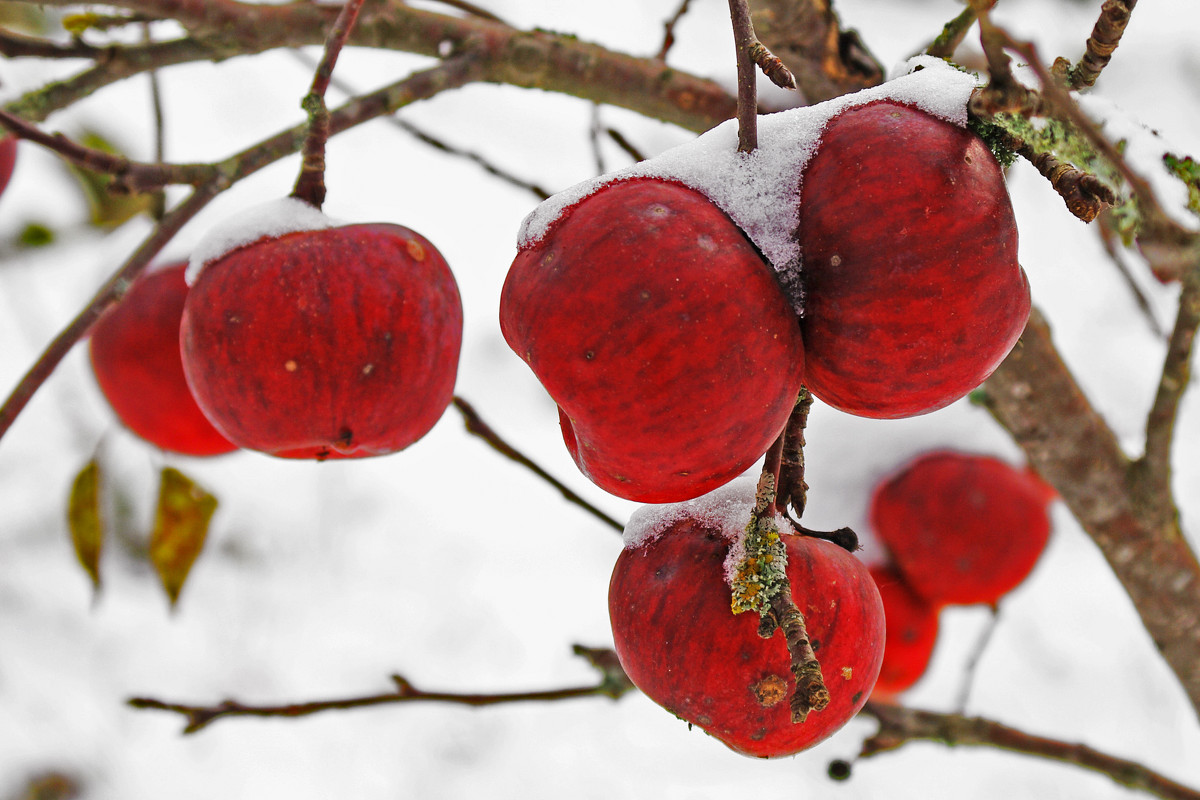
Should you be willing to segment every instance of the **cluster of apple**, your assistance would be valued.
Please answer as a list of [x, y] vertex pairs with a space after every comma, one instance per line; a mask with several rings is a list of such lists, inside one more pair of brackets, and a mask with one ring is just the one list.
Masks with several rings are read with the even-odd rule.
[[1051, 529], [1048, 506], [1056, 496], [1053, 489], [1029, 469], [1017, 469], [994, 457], [939, 450], [922, 456], [876, 486], [871, 502], [870, 523], [889, 552], [890, 561], [871, 566], [887, 617], [887, 635], [881, 671], [873, 695], [887, 699], [911, 687], [925, 673], [936, 642], [940, 609], [950, 605], [996, 604], [1030, 575], [1047, 543]]
[[783, 429], [802, 383], [818, 398], [849, 413], [878, 418], [906, 417], [940, 408], [971, 391], [996, 368], [1022, 331], [1030, 309], [1029, 286], [1016, 258], [1016, 228], [1001, 169], [982, 141], [968, 130], [915, 108], [885, 100], [849, 108], [830, 119], [802, 175], [784, 176], [798, 196], [799, 299], [785, 292], [776, 271], [734, 220], [702, 193], [673, 179], [643, 175], [608, 182], [562, 210], [541, 235], [522, 245], [501, 291], [500, 324], [508, 344], [528, 363], [558, 406], [565, 445], [584, 474], [606, 491], [640, 502], [674, 502], [696, 497], [729, 481], [756, 461]]
[[[173, 264], [150, 272], [134, 282], [123, 301], [96, 323], [91, 334], [91, 358], [97, 380], [120, 419], [139, 436], [163, 449], [189, 455], [214, 455], [241, 447], [288, 458], [353, 458], [400, 451], [426, 434], [441, 416], [452, 398], [461, 343], [462, 311], [457, 285], [441, 253], [417, 233], [395, 224], [332, 225], [313, 208], [296, 208], [300, 201], [285, 201], [285, 215], [259, 219], [233, 241], [226, 234], [204, 259], [190, 289], [185, 281], [186, 263]], [[301, 225], [285, 217], [299, 213]]]

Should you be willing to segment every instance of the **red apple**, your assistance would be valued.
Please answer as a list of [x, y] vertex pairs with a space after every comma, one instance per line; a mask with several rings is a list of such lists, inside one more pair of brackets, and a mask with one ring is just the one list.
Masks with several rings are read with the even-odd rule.
[[610, 183], [566, 210], [540, 240], [521, 249], [511, 267], [501, 295], [500, 326], [507, 343], [532, 369], [559, 407], [564, 442], [581, 470], [600, 487], [621, 497], [644, 502], [670, 502], [696, 497], [732, 479], [755, 462], [784, 428], [803, 379], [803, 345], [795, 317], [771, 269], [740, 229], [704, 195], [680, 184], [645, 178]]
[[945, 451], [924, 455], [875, 488], [869, 518], [907, 584], [930, 604], [993, 604], [1020, 584], [1032, 570], [1048, 542], [1051, 526], [1047, 505], [1052, 500], [1045, 483], [1033, 473], [988, 456]]
[[143, 273], [130, 287], [124, 297], [93, 326], [90, 335], [89, 352], [94, 373], [102, 391], [120, 420], [139, 437], [165, 450], [192, 456], [211, 456], [238, 449], [211, 425], [195, 402], [185, 379], [179, 346], [179, 329], [188, 288], [183, 277], [188, 263], [182, 261]]
[[0, 194], [4, 191], [11, 177], [15, 164], [17, 149], [17, 137], [10, 135], [0, 138]]
[[864, 705], [878, 675], [884, 646], [884, 614], [879, 595], [866, 567], [849, 552], [827, 541], [784, 533], [792, 597], [803, 616], [831, 698], [826, 709], [811, 712], [803, 723], [792, 723], [788, 700], [794, 689], [789, 653], [781, 630], [766, 640], [758, 635], [758, 613], [733, 614], [725, 564], [732, 543], [742, 533], [742, 524], [715, 524], [710, 520], [684, 516], [652, 539], [623, 549], [610, 582], [609, 605], [616, 652], [631, 681], [653, 701], [743, 754], [759, 757], [790, 755], [817, 744], [842, 727]]
[[243, 447], [287, 458], [365, 457], [402, 450], [432, 429], [451, 400], [461, 342], [462, 310], [457, 285], [443, 257], [424, 237], [402, 226], [380, 223], [298, 231], [261, 239], [234, 249], [207, 263], [193, 283], [183, 315], [181, 339], [186, 375], [201, 408], [228, 438]]
[[939, 611], [916, 594], [907, 584], [900, 573], [890, 563], [871, 566], [870, 571], [881, 596], [886, 620], [886, 635], [882, 666], [871, 697], [877, 699], [889, 699], [909, 688], [918, 681], [926, 671], [936, 643], [939, 625]]
[[1017, 231], [1001, 168], [984, 143], [972, 132], [918, 110], [888, 100], [848, 109], [832, 118], [803, 174], [797, 240], [801, 249], [804, 308], [802, 323], [807, 355], [806, 384], [816, 397], [848, 413], [875, 418], [900, 418], [924, 413], [946, 406], [978, 386], [1001, 362], [1021, 334], [1031, 308], [1028, 282], [1017, 260]]

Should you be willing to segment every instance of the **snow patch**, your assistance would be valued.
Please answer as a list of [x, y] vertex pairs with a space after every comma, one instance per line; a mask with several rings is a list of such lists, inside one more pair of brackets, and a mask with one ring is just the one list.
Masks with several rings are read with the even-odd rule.
[[[694, 520], [708, 527], [722, 531], [731, 540], [739, 542], [754, 508], [757, 478], [744, 476], [695, 499], [681, 502], [640, 506], [632, 513], [623, 534], [626, 549], [634, 549], [650, 544], [672, 526], [685, 520]], [[791, 530], [785, 518], [777, 514], [776, 522], [781, 530]]]
[[823, 131], [830, 118], [849, 108], [880, 100], [890, 100], [913, 106], [963, 128], [967, 121], [967, 104], [977, 79], [934, 57], [918, 56], [906, 62], [908, 73], [887, 83], [815, 105], [759, 116], [759, 147], [749, 155], [737, 151], [737, 120], [728, 120], [693, 140], [638, 164], [576, 184], [544, 201], [525, 219], [518, 237], [518, 246], [523, 249], [536, 244], [567, 209], [611, 182], [638, 177], [650, 177], [679, 182], [705, 194], [741, 228], [780, 274], [784, 284], [792, 283], [799, 266], [799, 248], [792, 235], [799, 221], [799, 179], [809, 159], [816, 151]]
[[250, 208], [216, 226], [202, 238], [192, 253], [185, 276], [188, 286], [194, 284], [205, 264], [218, 258], [233, 250], [265, 238], [276, 238], [288, 233], [337, 227], [344, 223], [328, 216], [307, 202], [291, 197], [285, 197]]

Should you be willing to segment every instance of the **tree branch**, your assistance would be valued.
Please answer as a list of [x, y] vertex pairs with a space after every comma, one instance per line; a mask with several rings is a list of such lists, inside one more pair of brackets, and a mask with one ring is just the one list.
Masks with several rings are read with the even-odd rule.
[[473, 406], [463, 398], [455, 396], [452, 401], [454, 406], [463, 417], [466, 429], [470, 433], [484, 440], [495, 450], [511, 460], [523, 466], [558, 490], [567, 501], [579, 506], [619, 533], [623, 532], [625, 526], [596, 507], [576, 493], [502, 438], [483, 420]]
[[1200, 565], [1182, 532], [1173, 496], [1161, 482], [1147, 480], [1120, 448], [1116, 436], [1087, 400], [1053, 345], [1048, 323], [1035, 308], [1020, 341], [980, 390], [984, 405], [1020, 446], [1036, 472], [1054, 486], [1086, 532], [1095, 541], [1134, 604], [1148, 632], [1200, 716]]
[[1103, 774], [1122, 786], [1143, 791], [1168, 800], [1200, 800], [1200, 792], [1171, 780], [1139, 763], [1109, 755], [1082, 744], [1074, 744], [1033, 735], [985, 718], [942, 714], [868, 700], [862, 713], [879, 721], [880, 729], [864, 742], [860, 754], [864, 758], [897, 749], [912, 741], [938, 741], [950, 746], [987, 746], [1066, 763]]

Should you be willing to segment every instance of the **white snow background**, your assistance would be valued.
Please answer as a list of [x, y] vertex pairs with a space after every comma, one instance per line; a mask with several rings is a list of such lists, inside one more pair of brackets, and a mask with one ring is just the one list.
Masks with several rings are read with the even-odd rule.
[[[0, 798], [10, 798], [37, 772], [56, 768], [79, 778], [87, 800], [393, 798], [726, 798], [743, 796], [856, 798], [1141, 797], [1080, 769], [990, 750], [918, 744], [856, 764], [852, 780], [836, 785], [824, 775], [830, 759], [852, 757], [874, 723], [858, 719], [819, 748], [765, 763], [737, 755], [638, 695], [473, 709], [441, 704], [396, 705], [289, 720], [228, 719], [186, 738], [178, 715], [127, 708], [130, 695], [211, 705], [229, 696], [249, 703], [280, 703], [388, 692], [390, 673], [401, 673], [421, 688], [468, 692], [536, 690], [592, 683], [596, 674], [570, 651], [571, 643], [609, 646], [606, 587], [622, 538], [465, 432], [453, 408], [427, 437], [401, 454], [356, 462], [299, 463], [244, 452], [210, 460], [163, 457], [120, 429], [99, 394], [80, 346], [41, 390], [0, 445]], [[1051, 545], [1031, 578], [1004, 602], [998, 628], [977, 669], [967, 711], [1130, 758], [1200, 787], [1200, 724], [1096, 549], [1058, 505]], [[430, 149], [378, 120], [330, 142], [327, 214], [343, 221], [393, 221], [420, 231], [442, 250], [460, 282], [467, 322], [457, 388], [503, 436], [610, 513], [625, 520], [635, 507], [593, 488], [575, 469], [561, 441], [553, 404], [498, 334], [497, 299], [522, 221], [537, 201], [465, 161]], [[1022, 162], [1010, 174], [1023, 265], [1071, 368], [1131, 452], [1137, 452], [1164, 347], [1142, 319], [1092, 229], [1071, 217], [1043, 179]], [[112, 485], [132, 504], [127, 528], [145, 536], [158, 467], [176, 464], [221, 497], [209, 543], [172, 614], [153, 574], [115, 536], [103, 561], [105, 587], [97, 603], [69, 548], [64, 519], [69, 481], [101, 442]], [[922, 450], [955, 446], [1018, 460], [1018, 452], [983, 411], [963, 403], [906, 422], [855, 419], [817, 404], [808, 431], [809, 526], [865, 528], [867, 502], [874, 482]], [[554, 190], [597, 173], [588, 137], [593, 106], [583, 100], [480, 84], [404, 109], [402, 118]], [[169, 159], [217, 160], [302, 118], [299, 103], [312, 75], [286, 52], [169, 69], [163, 74]], [[1094, 93], [1154, 128], [1185, 154], [1200, 155], [1200, 7], [1190, 0], [1145, 1], [1137, 7], [1126, 37]], [[5, 258], [0, 273], [0, 382], [9, 388], [149, 229], [136, 221], [108, 235], [74, 233], [53, 250]], [[675, 0], [616, 0], [594, 3], [487, 0], [487, 7], [518, 27], [541, 26], [635, 53], [656, 53]], [[962, 8], [955, 0], [840, 0], [838, 9], [886, 65], [901, 63]], [[0, 204], [4, 230], [36, 217], [68, 225], [86, 213], [52, 156], [23, 145], [16, 173]], [[100, 128], [143, 158], [151, 152], [148, 83], [138, 77], [104, 90], [48, 121], [52, 129]], [[1004, 0], [995, 16], [1049, 55], [1079, 56], [1100, 2]], [[987, 618], [980, 609], [950, 609], [930, 673], [906, 696], [914, 706], [953, 710], [969, 653]], [[735, 70], [725, 2], [694, 0], [670, 62], [730, 83]], [[293, 157], [256, 175], [219, 198], [182, 232], [164, 257], [185, 257], [214, 224], [290, 191], [299, 164]], [[1185, 526], [1200, 546], [1200, 393], [1191, 391], [1179, 420], [1175, 480]], [[394, 80], [428, 59], [348, 49], [336, 75], [363, 91]], [[600, 116], [651, 155], [688, 140], [693, 134], [605, 107]], [[1125, 254], [1163, 322], [1171, 318], [1175, 290], [1153, 283], [1135, 254]], [[5, 84], [34, 85], [54, 73], [1, 63]], [[609, 170], [629, 161], [607, 141], [602, 147]]]

